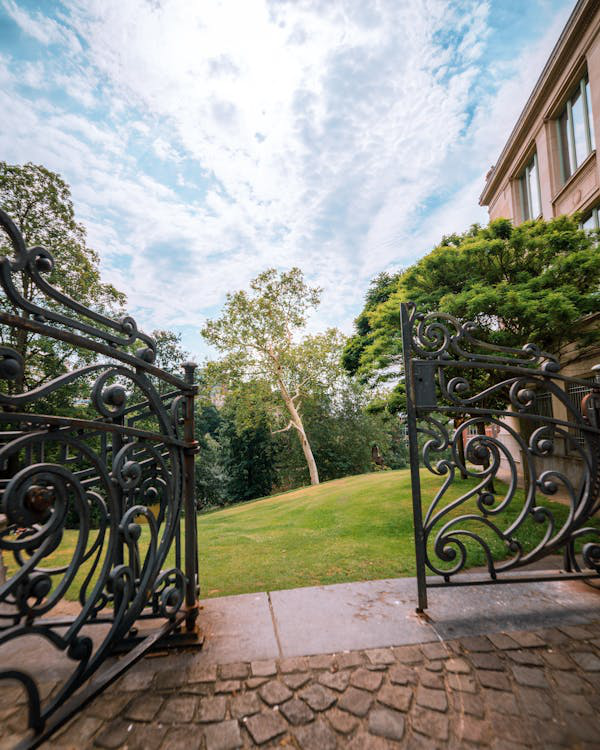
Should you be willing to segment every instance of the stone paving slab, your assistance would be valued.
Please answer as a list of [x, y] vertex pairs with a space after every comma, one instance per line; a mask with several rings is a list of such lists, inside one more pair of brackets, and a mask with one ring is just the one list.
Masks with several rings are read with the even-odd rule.
[[597, 619], [600, 606], [600, 592], [580, 581], [554, 581], [533, 583], [486, 585], [474, 587], [438, 588], [429, 590], [430, 607], [427, 611], [436, 632], [442, 638], [460, 637], [510, 629], [532, 629], [544, 627], [548, 624], [583, 624]]
[[[140, 747], [161, 750], [234, 750], [238, 748], [294, 748], [298, 750], [357, 750], [463, 748], [498, 750], [533, 750], [566, 748], [585, 750], [600, 748], [600, 621], [584, 625], [564, 625], [542, 629], [510, 631], [419, 644], [201, 667], [188, 654], [144, 660], [43, 746], [44, 750], [133, 750]], [[3, 713], [0, 748], [12, 732], [13, 741], [19, 728], [18, 710]]]
[[279, 657], [279, 649], [270, 608], [269, 595], [265, 593], [256, 593], [202, 600], [199, 621], [205, 635], [205, 644], [203, 648], [203, 660], [222, 663], [244, 659], [253, 660]]
[[[47, 743], [47, 747], [80, 747], [226, 750], [237, 747], [353, 748], [414, 747], [545, 747], [600, 748], [596, 718], [600, 704], [600, 593], [580, 582], [531, 583], [429, 590], [430, 604], [426, 618], [415, 614], [415, 579], [396, 579], [204, 600], [200, 620], [206, 635], [205, 649], [146, 656], [77, 717], [72, 727]], [[11, 748], [26, 729], [22, 695], [15, 686], [0, 685], [0, 750]], [[43, 700], [58, 694], [58, 673], [48, 666], [51, 649], [12, 656], [41, 676]]]
[[416, 617], [416, 583], [414, 578], [394, 579], [303, 588], [269, 593], [282, 657], [415, 643], [507, 629], [544, 627], [548, 622], [570, 624], [584, 623], [597, 618], [600, 601], [600, 593], [583, 583], [574, 581], [508, 584], [430, 589], [427, 618]]
[[[414, 578], [405, 578], [312, 587], [290, 590], [206, 599], [201, 602], [200, 622], [206, 636], [204, 649], [194, 657], [202, 664], [220, 664], [245, 660], [274, 659], [302, 655], [417, 643], [507, 629], [543, 627], [547, 624], [577, 624], [596, 620], [599, 611], [600, 592], [580, 582], [527, 583], [429, 590], [429, 607], [426, 618], [416, 617], [416, 583]], [[0, 647], [0, 663], [4, 667], [14, 666], [27, 667], [47, 681], [69, 674], [73, 667], [41, 637], [30, 636], [25, 652], [15, 651], [13, 642]], [[94, 626], [85, 630], [97, 643], [107, 626]]]
[[283, 657], [287, 657], [344, 650], [354, 650], [382, 646], [417, 643], [437, 639], [436, 633], [428, 622], [416, 615], [416, 587], [414, 579], [385, 580], [328, 585], [270, 592], [274, 618]]

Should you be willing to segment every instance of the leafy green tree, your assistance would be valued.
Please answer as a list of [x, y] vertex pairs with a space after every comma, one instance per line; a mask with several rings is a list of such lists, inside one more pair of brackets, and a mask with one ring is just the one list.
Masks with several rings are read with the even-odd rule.
[[225, 451], [220, 441], [209, 433], [200, 436], [201, 450], [195, 464], [196, 475], [195, 480], [198, 507], [222, 506], [228, 501], [227, 486], [227, 475], [225, 469]]
[[231, 502], [241, 502], [270, 494], [275, 478], [275, 464], [274, 459], [275, 447], [272, 435], [268, 425], [264, 419], [256, 424], [238, 431], [234, 419], [225, 421], [221, 433], [221, 437], [224, 450], [224, 462], [227, 496]]
[[294, 339], [306, 323], [308, 311], [320, 303], [320, 290], [307, 285], [299, 268], [293, 268], [288, 272], [279, 273], [274, 269], [266, 270], [251, 282], [251, 294], [243, 290], [228, 295], [224, 311], [220, 318], [207, 322], [202, 331], [204, 338], [224, 355], [222, 365], [234, 383], [254, 378], [263, 380], [272, 389], [277, 390], [288, 412], [289, 420], [284, 430], [293, 429], [298, 437], [308, 468], [312, 485], [319, 483], [318, 469], [302, 418], [302, 400], [306, 393], [328, 373], [327, 369], [331, 362], [331, 351], [338, 332], [328, 332], [318, 337], [307, 337], [298, 344]]
[[[413, 300], [421, 312], [437, 310], [451, 314], [463, 321], [472, 320], [478, 324], [480, 336], [491, 343], [518, 348], [532, 341], [548, 352], [557, 353], [564, 344], [577, 338], [579, 321], [583, 316], [600, 310], [600, 252], [595, 239], [579, 228], [578, 217], [562, 216], [548, 221], [527, 222], [515, 228], [509, 220], [498, 219], [485, 228], [474, 226], [464, 234], [445, 237], [430, 253], [398, 276], [392, 294], [375, 306], [364, 305], [369, 329], [363, 334], [359, 327], [347, 346], [353, 350], [353, 360], [344, 362], [349, 371], [370, 379], [382, 373], [401, 351], [400, 302]], [[402, 409], [404, 400], [401, 384], [390, 397], [389, 408]]]
[[[369, 413], [366, 408], [368, 399], [366, 389], [353, 379], [340, 377], [333, 387], [314, 390], [303, 402], [304, 418], [307, 429], [310, 433], [315, 458], [318, 463], [321, 479], [326, 480], [367, 472], [373, 469], [372, 449], [376, 445], [385, 457], [389, 453], [390, 437], [382, 415]], [[279, 489], [288, 489], [298, 485], [306, 468], [302, 466], [296, 442], [289, 438], [289, 433], [275, 435], [280, 446], [277, 456], [278, 482]]]
[[[200, 445], [200, 451], [197, 461], [196, 486], [200, 505], [221, 505], [248, 500], [269, 494], [273, 485], [275, 474], [274, 454], [275, 449], [268, 418], [269, 411], [265, 406], [265, 398], [270, 404], [274, 399], [269, 387], [261, 380], [236, 383], [234, 387], [223, 388], [223, 372], [213, 363], [208, 363], [200, 373], [200, 395], [196, 412], [195, 429]], [[219, 409], [212, 402], [215, 388], [223, 398], [217, 401]]]
[[388, 300], [391, 295], [395, 292], [400, 273], [390, 274], [386, 272], [381, 272], [371, 282], [365, 296], [365, 306], [355, 321], [356, 335], [347, 340], [342, 356], [342, 364], [349, 373], [353, 375], [359, 370], [361, 363], [361, 356], [366, 344], [371, 338], [371, 327], [369, 314], [380, 305]]
[[[165, 329], [157, 329], [152, 331], [151, 335], [156, 343], [156, 353], [154, 364], [161, 369], [180, 378], [184, 376], [183, 364], [190, 360], [190, 354], [182, 347], [181, 340], [181, 334]], [[156, 386], [160, 393], [165, 393], [173, 389], [173, 386], [160, 379], [156, 379]]]
[[[55, 261], [54, 267], [45, 277], [51, 285], [88, 307], [118, 318], [123, 312], [125, 296], [112, 286], [101, 281], [98, 254], [87, 246], [85, 227], [76, 221], [69, 186], [60, 176], [42, 166], [33, 164], [13, 165], [0, 161], [0, 206], [13, 220], [21, 232], [27, 247], [42, 246], [51, 252]], [[93, 360], [93, 353], [75, 350], [71, 345], [29, 333], [23, 330], [0, 326], [0, 340], [2, 344], [17, 350], [28, 364], [22, 379], [13, 385], [15, 392], [33, 388], [50, 380], [76, 366]], [[26, 273], [20, 273], [17, 283], [20, 292], [29, 302], [40, 303], [49, 308], [58, 306], [44, 298]], [[17, 309], [3, 296], [0, 306], [7, 311], [28, 318], [30, 313]], [[12, 250], [4, 233], [0, 231], [0, 254], [11, 256]], [[76, 398], [78, 385], [67, 387], [72, 400]], [[61, 402], [70, 401], [64, 391], [61, 395]]]

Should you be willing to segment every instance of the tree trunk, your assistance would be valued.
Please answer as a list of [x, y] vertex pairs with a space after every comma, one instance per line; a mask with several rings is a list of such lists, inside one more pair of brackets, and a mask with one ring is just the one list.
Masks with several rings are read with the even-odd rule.
[[[485, 437], [486, 433], [485, 422], [481, 421], [477, 421], [477, 429], [478, 435]], [[486, 484], [486, 488], [490, 493], [495, 493], [495, 489], [492, 476], [491, 475]], [[490, 465], [489, 460], [486, 459], [483, 464], [484, 469], [487, 470]]]
[[[461, 461], [462, 467], [466, 467], [466, 462], [464, 440], [464, 430], [460, 435], [460, 439], [457, 443], [457, 450], [460, 463]], [[463, 416], [459, 418], [455, 418], [454, 423], [455, 429], [458, 429], [465, 420]], [[464, 468], [461, 468], [460, 472], [461, 476], [461, 479], [465, 480], [469, 477]]]
[[[523, 484], [525, 495], [526, 497], [530, 491], [531, 479], [528, 469], [529, 463], [526, 451], [521, 449], [520, 452]], [[534, 431], [534, 423], [530, 420], [521, 418], [518, 420], [519, 426], [519, 434], [526, 446], [528, 443]]]
[[307, 437], [303, 425], [300, 415], [292, 399], [285, 388], [281, 386], [281, 392], [291, 417], [291, 421], [298, 434], [309, 471], [311, 485], [319, 485], [319, 480], [318, 469]]

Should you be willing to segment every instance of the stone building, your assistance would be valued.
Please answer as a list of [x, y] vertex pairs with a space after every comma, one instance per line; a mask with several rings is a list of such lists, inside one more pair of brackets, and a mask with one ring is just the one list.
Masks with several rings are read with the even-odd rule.
[[[597, 140], [600, 136], [600, 2], [596, 0], [578, 0], [495, 165], [489, 170], [479, 204], [488, 207], [489, 219], [508, 218], [515, 224], [538, 218], [548, 219], [564, 214], [581, 213], [583, 228], [600, 229], [600, 165], [597, 154]], [[595, 377], [592, 367], [600, 363], [600, 345], [582, 346], [580, 342], [574, 342], [557, 353], [564, 374], [591, 381]], [[561, 469], [574, 479], [579, 474], [576, 457], [563, 446], [552, 459], [553, 468]], [[567, 412], [559, 400], [540, 393], [536, 407], [540, 413], [564, 418]], [[572, 384], [566, 388], [569, 400], [577, 409], [588, 389]], [[582, 332], [600, 324], [600, 315], [593, 315], [581, 321]], [[509, 433], [500, 434], [518, 462], [518, 452]]]

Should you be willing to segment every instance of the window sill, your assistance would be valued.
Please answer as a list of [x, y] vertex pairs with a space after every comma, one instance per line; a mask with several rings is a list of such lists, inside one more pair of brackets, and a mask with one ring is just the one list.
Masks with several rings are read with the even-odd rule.
[[596, 154], [596, 150], [594, 148], [585, 159], [569, 177], [566, 181], [552, 198], [552, 202], [553, 204], [560, 200], [564, 193], [566, 193], [576, 179], [595, 158]]

